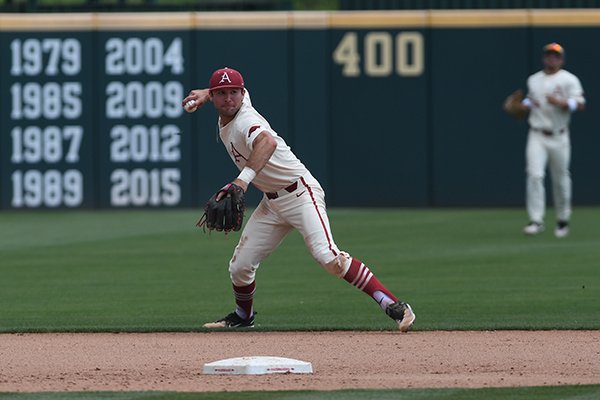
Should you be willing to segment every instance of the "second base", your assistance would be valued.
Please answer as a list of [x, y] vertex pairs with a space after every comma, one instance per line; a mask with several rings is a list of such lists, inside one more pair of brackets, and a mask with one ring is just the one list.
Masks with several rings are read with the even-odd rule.
[[254, 356], [250, 357], [240, 357], [221, 360], [205, 364], [203, 368], [203, 374], [238, 375], [255, 375], [284, 373], [305, 374], [314, 372], [311, 363], [294, 359], [280, 357], [264, 356]]

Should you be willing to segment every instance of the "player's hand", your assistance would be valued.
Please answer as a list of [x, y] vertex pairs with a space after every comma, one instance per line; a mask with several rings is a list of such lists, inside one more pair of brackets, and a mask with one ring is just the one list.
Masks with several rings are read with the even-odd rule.
[[568, 105], [567, 101], [560, 98], [554, 95], [547, 95], [546, 100], [547, 98], [548, 103], [552, 104], [563, 109], [568, 109]]
[[182, 100], [182, 107], [188, 112], [193, 112], [197, 109], [201, 107], [208, 102], [211, 101], [210, 95], [208, 89], [194, 89], [196, 90], [191, 90], [189, 94]]

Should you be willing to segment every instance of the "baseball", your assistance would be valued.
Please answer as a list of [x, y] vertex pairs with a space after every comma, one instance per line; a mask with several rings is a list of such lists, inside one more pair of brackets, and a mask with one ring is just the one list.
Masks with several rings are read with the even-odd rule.
[[187, 102], [184, 107], [185, 111], [186, 111], [190, 113], [196, 111], [197, 109], [198, 108], [195, 100], [191, 100]]

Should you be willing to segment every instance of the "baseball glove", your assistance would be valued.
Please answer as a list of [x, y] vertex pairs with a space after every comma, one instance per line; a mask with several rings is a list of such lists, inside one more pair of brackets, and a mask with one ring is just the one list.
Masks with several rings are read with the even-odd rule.
[[245, 198], [243, 189], [239, 186], [230, 182], [222, 188], [209, 199], [205, 206], [204, 213], [196, 225], [199, 227], [205, 228], [210, 231], [214, 230], [227, 232], [240, 230], [243, 222], [245, 207]]
[[520, 88], [511, 94], [505, 99], [503, 107], [506, 112], [512, 117], [516, 119], [520, 119], [524, 118], [527, 113], [527, 109], [522, 103], [524, 96], [523, 92]]

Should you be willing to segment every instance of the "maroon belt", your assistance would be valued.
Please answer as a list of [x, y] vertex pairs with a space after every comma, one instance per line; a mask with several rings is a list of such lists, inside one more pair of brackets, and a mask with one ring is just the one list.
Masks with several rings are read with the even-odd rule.
[[[544, 136], [553, 136], [553, 131], [548, 130], [544, 130], [536, 128], [532, 129], [535, 131], [541, 132]], [[566, 130], [567, 129], [563, 128], [558, 131], [558, 134], [562, 134], [566, 132]]]
[[265, 193], [266, 197], [271, 200], [279, 197], [287, 192], [287, 193], [291, 193], [295, 191], [296, 190], [298, 186], [298, 182], [297, 181], [277, 192], [269, 192]]

